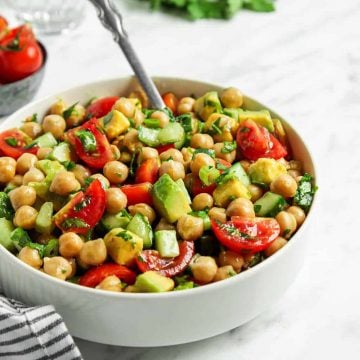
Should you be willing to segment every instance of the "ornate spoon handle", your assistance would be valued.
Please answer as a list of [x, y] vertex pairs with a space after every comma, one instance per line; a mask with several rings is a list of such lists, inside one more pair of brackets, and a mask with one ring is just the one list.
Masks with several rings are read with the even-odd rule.
[[144, 68], [134, 50], [130, 42], [127, 34], [124, 28], [121, 14], [113, 4], [111, 0], [89, 0], [96, 8], [98, 16], [104, 27], [108, 29], [112, 34], [114, 39], [119, 45], [132, 68], [145, 92], [148, 96], [154, 108], [164, 108], [165, 105], [156, 87], [152, 80], [147, 74]]

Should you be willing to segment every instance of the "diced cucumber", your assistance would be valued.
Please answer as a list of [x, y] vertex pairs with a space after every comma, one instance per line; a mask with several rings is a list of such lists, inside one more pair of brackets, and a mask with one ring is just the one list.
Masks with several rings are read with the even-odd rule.
[[185, 184], [183, 180], [182, 179], [178, 179], [177, 181], [176, 179], [176, 182], [179, 186], [182, 191], [186, 197], [186, 200], [187, 198], [189, 204], [191, 204], [191, 198], [185, 186]]
[[178, 256], [180, 252], [179, 251], [179, 247], [176, 236], [176, 231], [174, 230], [160, 230], [155, 232], [155, 247], [159, 252], [160, 256], [166, 258], [170, 258]]
[[274, 217], [285, 207], [286, 203], [285, 199], [280, 195], [269, 191], [270, 192], [267, 192], [259, 199], [254, 203], [254, 209], [257, 216], [264, 217]]
[[143, 247], [146, 248], [150, 248], [152, 245], [153, 239], [153, 235], [152, 228], [147, 218], [143, 215], [139, 213], [136, 213], [129, 223], [126, 229], [137, 235], [143, 239]]
[[37, 216], [35, 223], [35, 230], [40, 233], [45, 234], [49, 234], [53, 231], [54, 227], [53, 216], [53, 203], [51, 202], [45, 202], [41, 207]]
[[41, 160], [37, 161], [35, 165], [36, 167], [47, 175], [45, 181], [47, 182], [51, 182], [56, 174], [60, 171], [66, 170], [65, 169], [63, 165], [62, 165], [57, 161], [53, 161], [46, 159], [45, 160]]
[[160, 143], [158, 137], [160, 131], [159, 129], [147, 128], [143, 126], [139, 126], [138, 131], [138, 136], [140, 141], [149, 146], [154, 147], [158, 146]]
[[109, 231], [115, 228], [126, 228], [128, 225], [131, 219], [130, 215], [126, 212], [122, 211], [117, 214], [107, 214], [102, 218], [101, 223], [104, 227], [106, 231]]
[[11, 239], [11, 234], [14, 229], [13, 222], [4, 218], [0, 218], [0, 244], [10, 251], [14, 250], [14, 245]]
[[14, 214], [14, 210], [12, 207], [8, 194], [4, 192], [0, 192], [0, 218], [7, 218], [5, 219], [10, 220], [13, 218]]
[[239, 162], [232, 165], [227, 172], [229, 175], [233, 175], [241, 181], [245, 186], [249, 186], [250, 185], [250, 181], [249, 177], [245, 171], [240, 163], [241, 162]]
[[169, 123], [166, 127], [160, 130], [158, 136], [158, 140], [161, 144], [178, 143], [182, 142], [180, 146], [182, 145], [182, 144], [185, 140], [185, 132], [183, 128], [179, 123], [173, 122], [174, 123]]
[[71, 161], [71, 152], [69, 144], [64, 142], [62, 142], [60, 143], [54, 147], [53, 151], [49, 154], [48, 158], [52, 160], [56, 160], [60, 162]]
[[41, 148], [47, 147], [45, 148], [51, 148], [57, 145], [57, 141], [53, 135], [52, 133], [48, 132], [44, 134], [35, 139], [32, 143], [29, 144], [29, 147], [35, 145]]

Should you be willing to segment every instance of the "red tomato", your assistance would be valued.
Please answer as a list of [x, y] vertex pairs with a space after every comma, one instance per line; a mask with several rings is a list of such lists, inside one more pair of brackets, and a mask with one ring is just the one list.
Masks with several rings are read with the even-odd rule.
[[[112, 151], [108, 140], [106, 136], [103, 132], [101, 128], [97, 119], [93, 118], [85, 123], [81, 126], [71, 130], [67, 132], [67, 139], [76, 149], [76, 151], [81, 160], [85, 162], [89, 166], [94, 169], [98, 169], [103, 168], [106, 163], [114, 159], [114, 155]], [[85, 150], [81, 141], [76, 135], [76, 132], [82, 130], [87, 130], [91, 132], [94, 136], [96, 141], [96, 150], [90, 153]]]
[[0, 16], [0, 40], [6, 35], [8, 28], [8, 22], [4, 17]]
[[260, 158], [270, 158], [279, 159], [287, 155], [287, 151], [275, 137], [265, 128], [258, 125], [252, 120], [248, 119], [243, 122], [240, 126], [238, 130], [236, 140], [237, 144], [245, 158], [255, 161]]
[[98, 179], [94, 179], [84, 193], [81, 191], [74, 196], [60, 211], [55, 214], [54, 218], [56, 226], [64, 232], [74, 232], [80, 234], [86, 234], [89, 230], [93, 229], [100, 220], [105, 210], [106, 204], [106, 195], [101, 183]]
[[106, 97], [99, 99], [95, 101], [90, 105], [88, 106], [86, 110], [87, 118], [95, 117], [98, 118], [102, 117], [109, 113], [112, 109], [112, 108], [115, 103], [119, 98], [120, 97], [114, 96], [110, 97]]
[[37, 154], [38, 147], [36, 146], [27, 149], [26, 146], [27, 144], [25, 140], [27, 137], [27, 135], [21, 131], [17, 129], [8, 130], [0, 133], [0, 152], [7, 156], [11, 157], [15, 159], [19, 158], [22, 154], [27, 153]]
[[121, 189], [125, 194], [127, 197], [127, 206], [132, 205], [140, 203], [145, 203], [149, 205], [152, 205], [152, 201], [151, 192], [152, 184], [148, 182], [144, 182], [146, 183], [125, 185], [121, 187]]
[[215, 220], [211, 220], [213, 232], [221, 244], [233, 251], [238, 252], [258, 252], [267, 248], [280, 234], [280, 227], [277, 221], [272, 218], [256, 218], [232, 217], [230, 221], [223, 223]]
[[167, 151], [167, 150], [175, 148], [175, 145], [173, 144], [164, 144], [166, 145], [161, 145], [156, 148], [159, 154], [161, 154], [163, 152]]
[[[29, 23], [28, 23], [21, 25], [12, 29], [7, 29], [7, 31], [5, 35], [1, 40], [1, 46], [5, 46], [10, 42], [17, 38], [20, 42], [22, 41], [26, 41], [30, 40], [35, 41], [35, 36], [32, 27]], [[1, 23], [1, 16], [0, 18], [0, 25]]]
[[177, 112], [177, 108], [179, 101], [175, 95], [173, 93], [169, 92], [162, 95], [162, 98], [165, 104], [174, 114]]
[[148, 182], [152, 184], [153, 184], [157, 181], [159, 173], [159, 160], [155, 158], [151, 158], [146, 160], [137, 168], [135, 176], [135, 183], [141, 183]]
[[212, 194], [216, 187], [216, 183], [209, 185], [208, 186], [204, 185], [198, 176], [192, 175], [191, 181], [191, 185], [190, 187], [192, 196], [194, 197], [199, 194], [201, 193], [205, 193]]
[[179, 244], [180, 255], [174, 258], [161, 258], [157, 250], [146, 250], [142, 251], [140, 255], [136, 259], [136, 263], [138, 267], [141, 272], [151, 271], [155, 271], [159, 272], [162, 276], [172, 277], [184, 271], [189, 264], [194, 254], [194, 248], [195, 250], [194, 242], [188, 241], [184, 241]]
[[106, 263], [99, 266], [89, 269], [85, 274], [80, 277], [79, 284], [83, 286], [91, 287], [95, 287], [104, 279], [109, 276], [114, 275], [123, 281], [127, 284], [134, 284], [136, 277], [136, 273], [125, 266], [113, 263]]
[[[233, 165], [231, 163], [225, 160], [218, 158], [216, 158], [215, 161], [217, 165], [220, 165], [227, 168], [229, 168]], [[223, 170], [219, 168], [220, 173]]]

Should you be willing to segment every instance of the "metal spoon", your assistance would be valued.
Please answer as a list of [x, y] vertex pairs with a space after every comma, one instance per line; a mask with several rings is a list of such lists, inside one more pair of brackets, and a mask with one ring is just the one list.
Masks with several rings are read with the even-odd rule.
[[98, 16], [104, 27], [108, 29], [112, 34], [115, 40], [119, 45], [132, 68], [140, 83], [151, 102], [153, 107], [160, 109], [166, 107], [152, 79], [148, 76], [132, 46], [123, 25], [123, 20], [121, 15], [117, 9], [113, 4], [111, 0], [89, 0], [96, 8]]

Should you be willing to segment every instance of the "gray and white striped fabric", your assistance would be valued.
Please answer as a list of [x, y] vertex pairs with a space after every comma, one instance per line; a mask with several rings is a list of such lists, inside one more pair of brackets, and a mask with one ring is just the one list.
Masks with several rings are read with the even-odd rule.
[[54, 307], [49, 305], [45, 306], [41, 306], [29, 307], [19, 302], [0, 295], [0, 359], [13, 360], [82, 360], [82, 357], [67, 329], [60, 315], [56, 313]]

